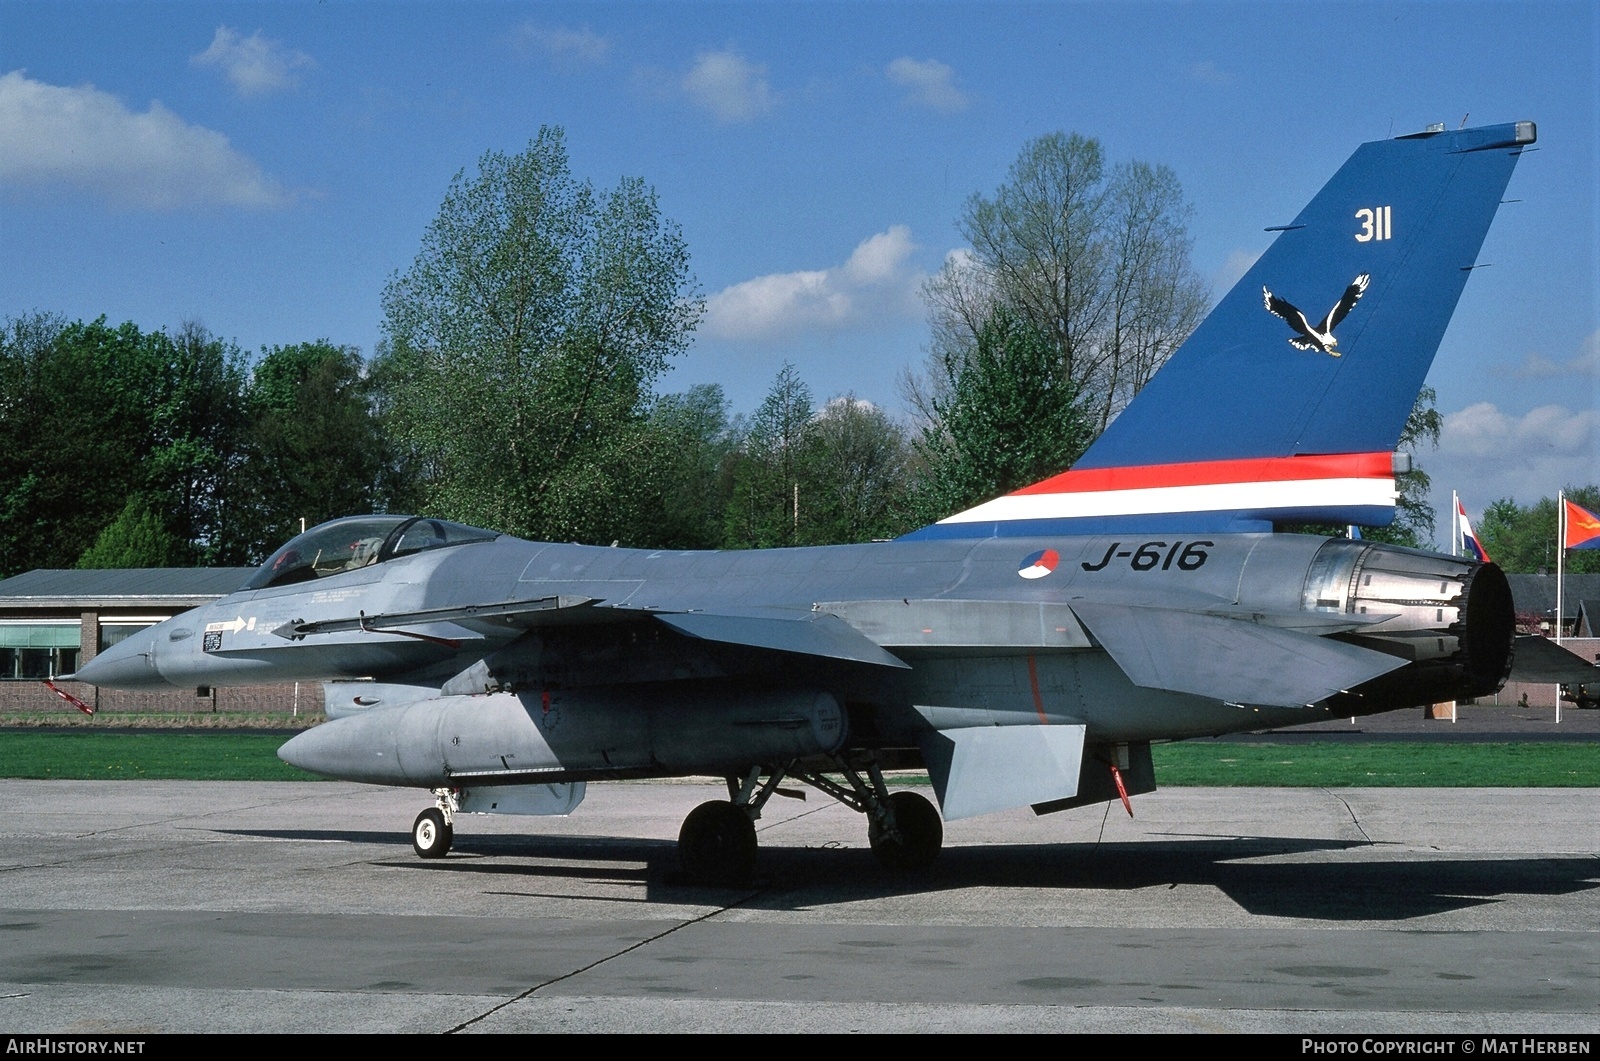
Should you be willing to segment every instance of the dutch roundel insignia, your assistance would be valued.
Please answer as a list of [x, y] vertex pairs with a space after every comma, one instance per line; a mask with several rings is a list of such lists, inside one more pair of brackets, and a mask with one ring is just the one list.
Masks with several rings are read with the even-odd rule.
[[1027, 579], [1035, 579], [1043, 577], [1054, 571], [1059, 563], [1059, 555], [1054, 549], [1044, 549], [1030, 555], [1023, 560], [1018, 570], [1020, 577]]

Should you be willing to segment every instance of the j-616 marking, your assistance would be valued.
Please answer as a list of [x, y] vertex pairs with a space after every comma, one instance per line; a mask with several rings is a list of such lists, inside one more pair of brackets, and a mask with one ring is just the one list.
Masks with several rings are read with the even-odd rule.
[[1137, 571], [1148, 571], [1158, 568], [1164, 571], [1173, 568], [1175, 558], [1177, 568], [1186, 571], [1195, 570], [1204, 565], [1209, 557], [1205, 547], [1213, 547], [1216, 543], [1211, 540], [1191, 541], [1187, 545], [1182, 541], [1169, 542], [1157, 540], [1140, 543], [1136, 548], [1122, 549], [1123, 542], [1112, 542], [1098, 563], [1081, 562], [1083, 571], [1101, 571], [1114, 559], [1128, 559], [1130, 568]]

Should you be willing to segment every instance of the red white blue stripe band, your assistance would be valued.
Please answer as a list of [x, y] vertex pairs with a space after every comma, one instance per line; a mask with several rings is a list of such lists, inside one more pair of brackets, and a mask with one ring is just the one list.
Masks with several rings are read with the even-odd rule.
[[1388, 452], [1263, 458], [1127, 467], [1071, 470], [944, 519], [938, 525], [1197, 513], [1249, 513], [1252, 518], [1294, 519], [1301, 512], [1327, 513], [1345, 510], [1393, 509], [1396, 499], [1392, 455]]

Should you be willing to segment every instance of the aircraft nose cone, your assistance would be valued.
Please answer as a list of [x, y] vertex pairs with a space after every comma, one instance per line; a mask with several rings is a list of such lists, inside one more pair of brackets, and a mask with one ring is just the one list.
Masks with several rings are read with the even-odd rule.
[[102, 687], [125, 689], [162, 689], [172, 687], [159, 674], [155, 665], [155, 636], [150, 629], [133, 635], [100, 653], [79, 667], [73, 679]]

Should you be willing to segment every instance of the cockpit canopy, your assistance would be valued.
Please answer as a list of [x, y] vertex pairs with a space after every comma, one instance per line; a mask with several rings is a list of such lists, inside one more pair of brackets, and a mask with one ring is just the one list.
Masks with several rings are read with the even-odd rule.
[[307, 581], [363, 567], [421, 551], [497, 538], [498, 533], [438, 519], [397, 515], [368, 515], [342, 518], [318, 525], [300, 534], [276, 551], [242, 588], [256, 589]]

